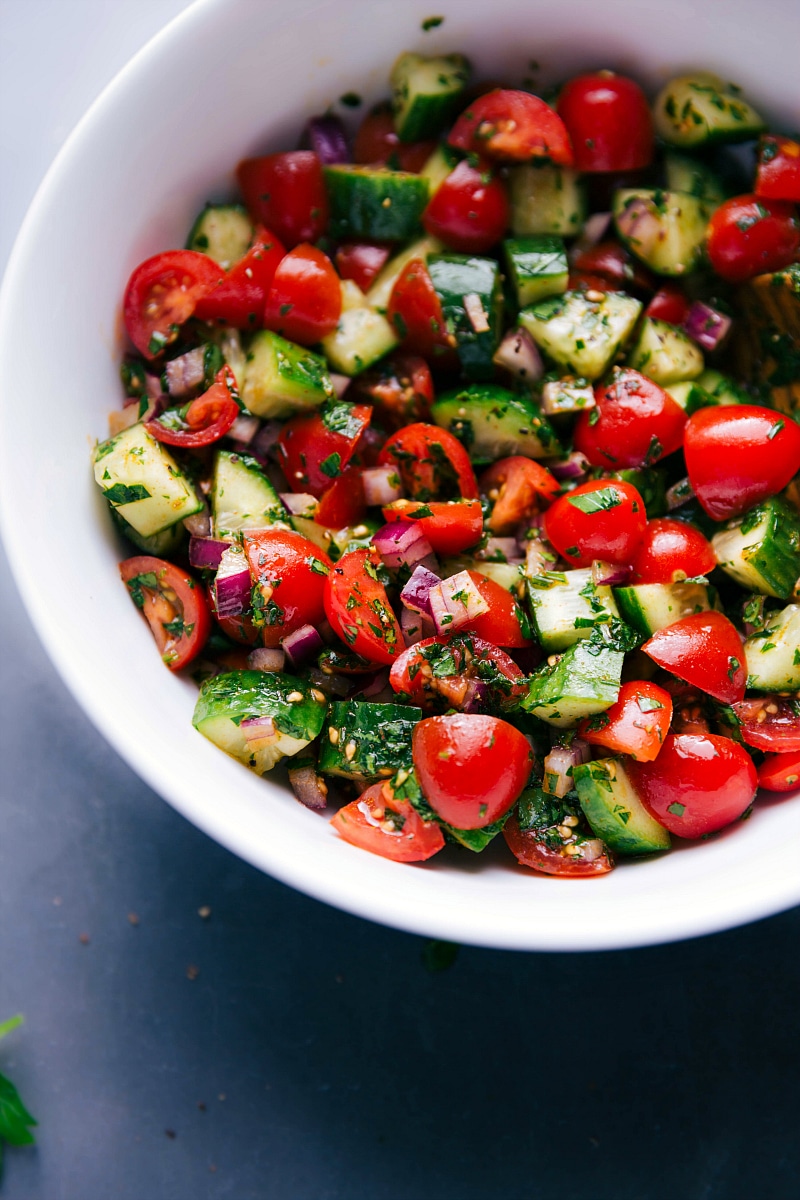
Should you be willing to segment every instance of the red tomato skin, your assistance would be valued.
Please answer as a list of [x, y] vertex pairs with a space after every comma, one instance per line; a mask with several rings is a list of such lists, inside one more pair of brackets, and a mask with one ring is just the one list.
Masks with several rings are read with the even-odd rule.
[[644, 313], [648, 318], [662, 320], [678, 326], [682, 326], [690, 310], [690, 302], [683, 292], [676, 284], [663, 284], [652, 298]]
[[729, 739], [715, 735], [669, 734], [655, 762], [626, 764], [636, 790], [645, 806], [657, 820], [676, 836], [691, 839], [715, 832], [739, 818], [754, 800], [757, 786], [756, 770], [750, 757], [744, 749]]
[[479, 500], [459, 501], [426, 501], [424, 507], [431, 511], [431, 516], [416, 518], [408, 516], [423, 507], [418, 501], [400, 500], [383, 508], [383, 514], [387, 522], [399, 520], [417, 520], [435, 553], [445, 557], [455, 555], [476, 545], [481, 539], [483, 527], [482, 507]]
[[612, 470], [650, 465], [681, 447], [687, 419], [684, 411], [662, 387], [632, 368], [619, 368], [614, 370], [610, 383], [595, 386], [596, 409], [581, 411], [574, 431], [574, 447], [583, 453], [592, 465]]
[[[177, 606], [166, 600], [156, 591], [142, 588], [144, 604], [141, 610], [147, 621], [165, 665], [172, 671], [179, 671], [197, 657], [207, 641], [211, 631], [212, 621], [210, 608], [202, 589], [191, 576], [170, 562], [151, 556], [139, 555], [119, 563], [120, 576], [126, 584], [138, 575], [154, 574], [159, 585], [171, 589], [177, 597]], [[165, 619], [170, 622], [177, 614], [183, 617], [185, 632], [176, 639], [164, 629]]]
[[633, 560], [631, 584], [668, 584], [708, 574], [717, 564], [715, 553], [710, 543], [696, 526], [670, 518], [662, 517], [648, 521], [644, 536]]
[[[374, 548], [364, 548], [344, 554], [337, 562], [325, 580], [324, 595], [325, 615], [334, 630], [351, 650], [372, 662], [390, 666], [405, 648], [405, 641], [382, 584], [368, 573], [368, 567], [374, 570], [381, 566], [381, 560]], [[382, 636], [370, 629], [370, 625], [381, 626]], [[356, 604], [347, 605], [354, 597]]]
[[[198, 300], [212, 290], [223, 277], [224, 273], [217, 263], [208, 256], [195, 251], [182, 250], [160, 253], [139, 264], [129, 277], [123, 300], [123, 313], [126, 329], [133, 345], [148, 359], [156, 359], [177, 334], [176, 329], [193, 315]], [[156, 345], [153, 341], [154, 335], [158, 340]]]
[[395, 130], [391, 105], [379, 105], [365, 117], [356, 135], [354, 146], [354, 163], [364, 165], [380, 165], [388, 163], [396, 169], [413, 173], [419, 173], [436, 148], [436, 140], [411, 143], [401, 143]]
[[320, 564], [323, 572], [333, 567], [327, 555], [309, 540], [294, 532], [275, 529], [244, 531], [243, 545], [255, 586], [262, 584], [273, 586], [271, 598], [282, 612], [283, 618], [279, 623], [267, 624], [262, 629], [263, 644], [268, 647], [277, 647], [284, 636], [306, 624], [318, 625], [324, 616], [323, 595], [327, 578], [318, 565], [316, 570], [312, 568], [312, 563]]
[[711, 611], [692, 614], [654, 633], [642, 648], [657, 664], [725, 704], [735, 704], [744, 698], [747, 677], [742, 639], [732, 622], [721, 613]]
[[394, 327], [406, 351], [432, 361], [435, 365], [444, 366], [454, 361], [454, 340], [448, 334], [440, 300], [434, 288], [425, 263], [422, 259], [414, 259], [403, 270], [395, 283], [387, 307], [387, 318]]
[[292, 151], [243, 160], [237, 168], [237, 178], [247, 207], [254, 221], [274, 231], [289, 249], [303, 242], [314, 242], [325, 232], [328, 220], [328, 200], [319, 158], [313, 151]]
[[542, 100], [528, 93], [511, 89], [499, 89], [487, 93], [474, 100], [455, 123], [447, 139], [453, 147], [501, 162], [523, 162], [535, 158], [545, 158], [558, 165], [572, 166], [574, 161], [569, 136], [563, 122], [553, 109]]
[[489, 527], [493, 533], [501, 536], [512, 533], [523, 519], [531, 516], [537, 509], [537, 502], [540, 498], [546, 503], [552, 502], [560, 493], [560, 485], [547, 469], [537, 462], [522, 456], [511, 456], [497, 461], [482, 474], [480, 481], [481, 492], [493, 499], [493, 492], [497, 492], [489, 522]]
[[197, 302], [194, 315], [204, 321], [218, 320], [242, 330], [254, 329], [261, 327], [263, 310], [276, 268], [287, 252], [279, 239], [262, 226], [256, 232], [253, 244], [241, 260], [232, 267], [217, 285]]
[[344, 243], [338, 247], [335, 257], [336, 268], [340, 278], [354, 281], [363, 292], [368, 291], [375, 279], [387, 262], [390, 254], [389, 247], [372, 243]]
[[[442, 685], [442, 679], [434, 677], [429, 667], [425, 670], [426, 661], [423, 651], [432, 645], [454, 645], [454, 653], [461, 667], [465, 665], [458, 639], [454, 642], [450, 637], [437, 636], [424, 639], [408, 648], [395, 660], [390, 672], [390, 685], [394, 691], [408, 696], [412, 703], [428, 710], [438, 701], [443, 698], [454, 707], [463, 703], [463, 698], [447, 691]], [[511, 684], [507, 702], [512, 706], [527, 693], [523, 672], [506, 653], [495, 645], [473, 635], [471, 641], [475, 661], [492, 661]], [[464, 671], [452, 677], [456, 681], [460, 681], [468, 672]], [[432, 680], [437, 684], [431, 687]]]
[[376, 416], [382, 425], [390, 430], [397, 430], [410, 423], [429, 422], [430, 407], [434, 399], [434, 389], [431, 371], [425, 359], [417, 355], [397, 353], [373, 370], [358, 376], [356, 390], [377, 409]]
[[455, 473], [459, 497], [466, 499], [477, 499], [479, 495], [475, 474], [467, 451], [453, 434], [433, 424], [417, 423], [406, 426], [390, 437], [384, 446], [379, 457], [379, 464], [396, 466], [404, 486], [410, 494], [426, 502], [442, 491], [452, 490], [451, 482], [440, 477], [439, 455], [443, 453]]
[[800, 469], [800, 427], [790, 418], [773, 410], [754, 405], [732, 405], [700, 409], [687, 422], [684, 439], [684, 451], [689, 479], [701, 506], [712, 519], [722, 521], [738, 515], [759, 502], [781, 491]]
[[292, 341], [304, 345], [313, 345], [335, 329], [341, 314], [341, 292], [340, 281], [328, 256], [314, 246], [301, 244], [287, 254], [277, 266], [264, 310], [263, 325]]
[[440, 818], [458, 829], [482, 828], [503, 816], [518, 798], [529, 778], [532, 764], [532, 752], [526, 739], [517, 729], [501, 719], [479, 714], [456, 714], [424, 718], [415, 726], [412, 736], [412, 751], [414, 764], [424, 796]]
[[361, 469], [352, 465], [344, 469], [323, 493], [319, 501], [314, 519], [319, 524], [335, 529], [356, 525], [363, 520], [366, 514], [366, 508]]
[[615, 864], [606, 850], [595, 859], [588, 861], [577, 856], [572, 857], [560, 853], [549, 845], [533, 830], [521, 831], [516, 813], [512, 813], [503, 829], [503, 837], [511, 852], [521, 865], [548, 875], [573, 878], [589, 878], [609, 873]]
[[758, 769], [758, 785], [767, 790], [777, 792], [788, 792], [797, 790], [800, 785], [800, 752], [768, 754]]
[[767, 694], [734, 704], [732, 708], [739, 723], [739, 731], [745, 743], [760, 750], [783, 754], [800, 753], [800, 709], [795, 698]]
[[708, 227], [707, 252], [713, 270], [722, 278], [730, 282], [742, 282], [757, 275], [779, 270], [790, 265], [800, 249], [800, 222], [793, 204], [747, 194], [726, 200], [713, 214]]
[[483, 598], [489, 605], [489, 611], [474, 619], [461, 627], [462, 631], [469, 632], [486, 641], [507, 649], [514, 649], [531, 646], [531, 641], [523, 636], [519, 620], [519, 607], [512, 593], [492, 579], [475, 571], [469, 571], [468, 574]]
[[[374, 783], [362, 792], [359, 798], [339, 810], [330, 823], [343, 839], [353, 845], [397, 862], [407, 863], [425, 861], [441, 850], [445, 843], [441, 828], [434, 822], [424, 822], [409, 801], [396, 799], [388, 782]], [[395, 813], [403, 818], [402, 826], [391, 828], [391, 813]]]
[[[584, 482], [567, 494], [558, 498], [544, 514], [544, 525], [546, 537], [561, 556], [574, 566], [587, 567], [596, 559], [629, 566], [644, 534], [646, 521], [644, 501], [636, 488], [623, 481], [595, 480]], [[584, 514], [571, 500], [607, 488], [613, 489], [621, 502], [610, 510]]]
[[150, 419], [144, 424], [148, 431], [161, 443], [187, 448], [195, 448], [213, 444], [230, 430], [240, 413], [240, 409], [237, 402], [238, 394], [233, 373], [226, 365], [218, 372], [211, 387], [188, 405], [185, 421], [189, 428], [185, 430], [171, 430], [161, 423], [159, 418]]
[[[598, 276], [617, 285], [620, 290], [648, 295], [655, 290], [656, 284], [652, 273], [634, 258], [624, 247], [614, 240], [609, 239], [600, 242], [576, 255], [572, 261], [572, 266], [577, 273], [588, 277]], [[607, 286], [601, 290], [607, 290]]]
[[507, 192], [502, 180], [492, 177], [490, 171], [474, 167], [464, 159], [454, 169], [435, 192], [423, 214], [422, 223], [427, 233], [438, 238], [453, 250], [464, 253], [482, 253], [488, 250], [502, 238], [509, 224], [509, 205]]
[[561, 88], [556, 108], [569, 134], [573, 148], [575, 167], [582, 172], [610, 172], [636, 170], [647, 167], [652, 162], [654, 151], [654, 127], [649, 103], [641, 88], [630, 78], [605, 70], [573, 77]]
[[593, 745], [605, 747], [615, 753], [625, 753], [637, 761], [652, 761], [657, 757], [668, 734], [672, 717], [673, 705], [670, 694], [655, 684], [643, 680], [622, 683], [616, 703], [601, 716], [608, 720], [601, 728], [595, 728], [600, 722], [595, 718], [588, 718], [581, 722], [578, 728], [579, 737]]
[[761, 136], [759, 148], [759, 160], [756, 177], [755, 194], [760, 197], [796, 203], [800, 203], [800, 142], [781, 136], [770, 134]]
[[329, 428], [319, 413], [301, 414], [291, 418], [283, 425], [277, 443], [279, 463], [292, 490], [296, 492], [307, 492], [318, 498], [331, 486], [332, 477], [321, 470], [321, 464], [335, 454], [339, 455], [339, 469], [344, 470], [350, 462], [371, 419], [372, 409], [369, 405], [353, 405], [350, 415], [353, 422], [359, 425], [358, 435], [351, 439], [343, 433]]

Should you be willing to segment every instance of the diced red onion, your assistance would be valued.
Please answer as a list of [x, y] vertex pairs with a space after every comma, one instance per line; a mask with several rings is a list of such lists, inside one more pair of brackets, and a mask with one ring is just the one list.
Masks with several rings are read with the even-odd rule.
[[526, 674], [532, 674], [539, 666], [544, 656], [542, 649], [538, 644], [534, 643], [527, 647], [512, 648], [506, 651], [519, 668]]
[[547, 792], [561, 798], [574, 788], [572, 769], [576, 766], [591, 760], [591, 748], [587, 743], [575, 737], [569, 747], [555, 746], [544, 759], [544, 776]]
[[312, 519], [317, 507], [317, 500], [313, 495], [304, 493], [281, 492], [280, 498], [285, 506], [292, 515], [308, 517]]
[[364, 469], [361, 476], [364, 490], [364, 495], [367, 506], [383, 506], [403, 497], [404, 492], [396, 466], [387, 465]]
[[204, 501], [202, 509], [183, 520], [183, 524], [187, 531], [191, 536], [201, 538], [209, 536], [211, 532], [211, 516], [207, 503]]
[[506, 334], [493, 357], [493, 362], [497, 365], [505, 368], [519, 378], [528, 381], [535, 381], [542, 377], [544, 368], [539, 349], [527, 329], [515, 328]]
[[259, 418], [249, 414], [240, 414], [236, 419], [228, 432], [228, 436], [242, 448], [247, 447], [259, 431], [261, 424]]
[[214, 582], [215, 603], [217, 616], [224, 618], [242, 614], [250, 605], [252, 587], [249, 566], [241, 550], [237, 547], [228, 546], [221, 558]]
[[530, 578], [534, 578], [546, 571], [552, 569], [554, 561], [554, 555], [543, 541], [535, 538], [527, 542], [526, 551], [525, 574]]
[[317, 624], [317, 629], [325, 644], [329, 646], [334, 644], [338, 641], [338, 637], [327, 619], [323, 617]]
[[439, 576], [421, 565], [417, 565], [401, 593], [400, 599], [405, 608], [427, 616], [431, 616], [430, 590], [442, 582]]
[[489, 332], [491, 327], [480, 296], [476, 293], [469, 293], [462, 296], [463, 306], [474, 332], [477, 334]]
[[612, 218], [612, 212], [600, 212], [591, 215], [586, 221], [581, 234], [572, 245], [568, 254], [569, 262], [573, 263], [581, 254], [595, 246], [602, 240], [609, 228]]
[[309, 673], [309, 680], [312, 686], [326, 693], [343, 697], [350, 693], [352, 681], [344, 676], [327, 673], [318, 668], [310, 668]]
[[433, 550], [420, 525], [416, 522], [408, 522], [398, 521], [385, 525], [373, 535], [372, 541], [387, 566], [391, 568], [402, 566], [412, 567], [428, 556], [433, 554]]
[[329, 376], [331, 383], [338, 398], [341, 398], [347, 390], [352, 381], [351, 377], [336, 373], [330, 373]]
[[327, 784], [317, 773], [314, 767], [310, 765], [299, 768], [289, 768], [288, 773], [289, 781], [296, 797], [304, 806], [314, 811], [323, 811], [327, 805]]
[[452, 633], [475, 618], [489, 611], [489, 605], [483, 597], [467, 571], [462, 571], [444, 580], [430, 590], [429, 595], [432, 616], [438, 633]]
[[218, 569], [224, 553], [230, 549], [231, 543], [209, 537], [193, 535], [190, 539], [189, 546], [189, 561], [191, 566], [200, 569]]
[[283, 649], [277, 648], [256, 647], [248, 656], [248, 664], [253, 669], [273, 673], [283, 671], [285, 664], [285, 655]]
[[240, 728], [248, 742], [259, 740], [263, 738], [270, 738], [275, 736], [277, 732], [272, 717], [268, 716], [245, 719], [240, 722]]
[[634, 196], [629, 201], [626, 207], [621, 211], [616, 220], [619, 232], [626, 241], [635, 241], [639, 257], [648, 260], [652, 252], [657, 246], [662, 235], [662, 227], [657, 215], [645, 198]]
[[144, 390], [147, 397], [154, 402], [162, 398], [164, 394], [161, 384], [161, 379], [159, 375], [149, 373], [145, 373], [145, 385]]
[[267, 421], [261, 427], [252, 440], [249, 447], [251, 452], [258, 456], [266, 457], [271, 449], [277, 442], [281, 432], [283, 423], [279, 421]]
[[519, 552], [519, 547], [516, 537], [489, 537], [485, 546], [475, 553], [475, 559], [487, 561], [503, 561], [510, 563], [522, 561]]
[[301, 140], [301, 148], [311, 149], [318, 157], [323, 165], [332, 165], [350, 162], [350, 156], [344, 124], [337, 116], [327, 114], [311, 118], [306, 124]]
[[710, 351], [717, 349], [729, 332], [732, 324], [731, 318], [725, 314], [702, 302], [696, 300], [692, 304], [683, 323], [683, 329], [694, 341], [704, 349]]
[[676, 509], [691, 499], [695, 497], [695, 492], [687, 476], [669, 488], [666, 493], [666, 501], [669, 512]]
[[480, 680], [471, 679], [469, 683], [466, 697], [462, 703], [461, 708], [463, 712], [468, 713], [484, 712], [487, 706], [487, 702], [489, 697], [489, 689], [488, 684]]
[[594, 560], [592, 564], [592, 578], [595, 586], [619, 586], [625, 583], [629, 576], [631, 570], [630, 566], [611, 563], [601, 560]]
[[389, 681], [389, 669], [385, 668], [375, 672], [372, 678], [359, 689], [356, 694], [366, 699], [372, 698], [383, 692]]
[[284, 636], [281, 640], [281, 644], [291, 664], [296, 668], [303, 665], [322, 650], [324, 643], [318, 631], [311, 624], [306, 624]]
[[[541, 404], [542, 410], [546, 415], [556, 415], [564, 413], [581, 412], [595, 407], [596, 403], [593, 389], [590, 383], [583, 386], [570, 383], [566, 388], [563, 380], [553, 380], [544, 384], [542, 390]], [[566, 392], [575, 398], [574, 404], [568, 405], [564, 403], [562, 398], [560, 403], [558, 399], [563, 397]]]
[[431, 618], [403, 606], [400, 612], [400, 624], [407, 647], [416, 644], [423, 639], [434, 635], [436, 631]]
[[201, 387], [205, 378], [205, 348], [201, 346], [186, 353], [166, 363], [165, 372], [169, 394], [173, 398], [178, 398], [190, 395]]
[[587, 839], [584, 841], [580, 842], [581, 860], [591, 862], [603, 856], [606, 852], [604, 843], [599, 839]]
[[112, 438], [117, 436], [126, 429], [140, 422], [138, 410], [138, 402], [128, 404], [120, 410], [112, 410], [109, 414], [108, 421], [109, 437]]
[[581, 451], [573, 451], [563, 461], [548, 464], [548, 468], [558, 481], [576, 480], [581, 479], [586, 475], [590, 465], [588, 460]]

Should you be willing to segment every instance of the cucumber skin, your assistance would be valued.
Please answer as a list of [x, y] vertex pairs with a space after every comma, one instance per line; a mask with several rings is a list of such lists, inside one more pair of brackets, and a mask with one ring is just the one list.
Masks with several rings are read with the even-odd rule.
[[555, 431], [533, 402], [528, 397], [494, 385], [472, 385], [457, 391], [446, 393], [432, 406], [431, 415], [434, 423], [452, 432], [462, 443], [476, 462], [491, 462], [498, 458], [514, 455], [537, 458], [557, 455], [562, 451]]
[[[389, 777], [400, 767], [411, 768], [411, 735], [414, 727], [423, 715], [420, 708], [386, 703], [371, 703], [355, 701], [338, 701], [331, 705], [327, 727], [321, 738], [318, 765], [320, 772], [347, 778], [355, 777], [371, 781]], [[352, 742], [356, 748], [354, 754], [348, 759], [345, 748]], [[336, 740], [332, 743], [328, 730], [336, 730]]]
[[[502, 312], [502, 292], [499, 268], [495, 261], [487, 258], [452, 253], [431, 255], [428, 260], [428, 271], [435, 290], [439, 298], [448, 332], [456, 339], [456, 348], [463, 373], [467, 379], [479, 381], [493, 378], [495, 371], [493, 356], [499, 343]], [[483, 332], [476, 332], [467, 314], [463, 301], [466, 294], [479, 295], [490, 328]]]
[[623, 856], [635, 856], [668, 850], [671, 845], [670, 834], [645, 809], [626, 773], [622, 761], [615, 759], [600, 759], [573, 767], [573, 778], [583, 812], [594, 833], [616, 853]]
[[323, 171], [330, 207], [330, 235], [343, 239], [362, 239], [385, 241], [405, 241], [422, 235], [421, 217], [429, 199], [429, 183], [419, 175], [380, 168], [348, 166], [325, 167]]

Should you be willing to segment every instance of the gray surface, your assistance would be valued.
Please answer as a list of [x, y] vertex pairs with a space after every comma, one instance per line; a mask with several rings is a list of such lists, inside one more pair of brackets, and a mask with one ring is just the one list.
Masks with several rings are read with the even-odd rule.
[[[45, 659], [2, 564], [0, 595], [3, 687], [0, 693], [0, 1018], [22, 1009], [28, 1022], [0, 1046], [0, 1069], [13, 1076], [40, 1122], [37, 1149], [10, 1153], [2, 1195], [10, 1200], [193, 1200], [224, 1197], [281, 1200], [704, 1200], [786, 1200], [797, 1195], [800, 1168], [797, 1022], [799, 910], [735, 932], [673, 947], [595, 956], [520, 955], [463, 948], [450, 971], [431, 975], [421, 963], [422, 940], [373, 926], [310, 901], [242, 864], [184, 821], [129, 771], [89, 725]], [[65, 133], [107, 77], [181, 2], [118, 0], [102, 22], [100, 0], [0, 3], [0, 101], [4, 178], [0, 201], [0, 262], [34, 186]]]

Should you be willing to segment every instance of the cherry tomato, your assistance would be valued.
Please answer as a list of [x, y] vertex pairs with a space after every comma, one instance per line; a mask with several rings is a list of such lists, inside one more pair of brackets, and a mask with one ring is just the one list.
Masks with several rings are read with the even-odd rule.
[[748, 753], [732, 740], [715, 735], [669, 734], [657, 758], [654, 762], [626, 764], [636, 791], [654, 818], [672, 833], [683, 838], [697, 838], [716, 831], [733, 822], [745, 812], [754, 799], [757, 785], [756, 770]]
[[336, 529], [356, 525], [364, 519], [366, 508], [361, 468], [351, 465], [345, 469], [321, 495], [315, 515], [315, 522]]
[[478, 698], [484, 691], [486, 706], [512, 709], [527, 692], [523, 673], [510, 657], [494, 644], [469, 633], [460, 632], [450, 637], [433, 637], [425, 639], [405, 650], [393, 664], [390, 673], [390, 684], [394, 691], [407, 696], [412, 703], [428, 711], [437, 707], [458, 708], [478, 703]]
[[478, 499], [477, 481], [467, 451], [453, 434], [432, 424], [416, 423], [404, 427], [390, 437], [379, 456], [379, 464], [396, 466], [404, 487], [410, 495], [424, 502], [431, 498], [450, 499], [461, 497], [468, 499]]
[[572, 143], [576, 168], [583, 172], [614, 172], [643, 169], [652, 162], [654, 151], [654, 127], [649, 103], [641, 88], [631, 79], [608, 70], [573, 77], [561, 88], [556, 108], [565, 125]]
[[180, 670], [199, 654], [207, 640], [211, 629], [211, 616], [209, 607], [202, 589], [190, 575], [165, 560], [149, 556], [136, 556], [119, 563], [120, 574], [134, 602], [146, 618], [163, 661], [173, 671]]
[[800, 752], [800, 701], [796, 698], [790, 698], [777, 695], [766, 695], [753, 699], [744, 700], [731, 706], [738, 720], [741, 737], [749, 745], [759, 749], [783, 754]]
[[721, 521], [735, 516], [786, 487], [800, 468], [800, 427], [791, 418], [769, 409], [754, 405], [712, 406], [695, 412], [686, 425], [684, 447], [687, 471], [693, 489], [703, 509], [714, 520]]
[[382, 563], [374, 547], [350, 551], [340, 558], [325, 581], [324, 600], [325, 613], [333, 629], [352, 650], [370, 661], [389, 665], [398, 657], [405, 647], [403, 636], [389, 602], [379, 573], [382, 569]]
[[710, 543], [696, 527], [686, 522], [664, 517], [650, 520], [633, 561], [632, 584], [668, 584], [699, 576], [705, 576], [716, 567], [716, 556]]
[[419, 501], [399, 500], [383, 508], [383, 515], [387, 521], [406, 520], [418, 521], [427, 539], [436, 553], [444, 557], [456, 555], [480, 542], [483, 530], [483, 518], [480, 500], [440, 501], [426, 501], [423, 505]]
[[243, 532], [243, 545], [254, 583], [251, 616], [254, 624], [262, 630], [263, 644], [268, 647], [277, 647], [284, 636], [306, 624], [318, 625], [324, 616], [323, 594], [332, 563], [327, 555], [309, 540], [294, 532], [269, 528]]
[[422, 221], [426, 232], [440, 239], [451, 249], [465, 253], [482, 253], [488, 250], [502, 238], [509, 224], [509, 203], [504, 182], [493, 176], [490, 169], [475, 167], [463, 159], [438, 187], [423, 214]]
[[759, 197], [796, 203], [800, 203], [800, 142], [773, 134], [761, 136], [759, 147], [759, 155], [756, 179], [755, 192]]
[[654, 633], [641, 649], [659, 665], [725, 704], [734, 704], [744, 698], [747, 675], [742, 640], [733, 623], [721, 613], [710, 611], [694, 613]]
[[770, 791], [783, 792], [793, 791], [797, 789], [800, 782], [800, 752], [767, 755], [758, 770], [758, 784], [763, 788]]
[[205, 393], [181, 407], [164, 411], [157, 417], [144, 423], [146, 428], [159, 442], [185, 448], [195, 448], [209, 445], [217, 441], [229, 431], [240, 413], [236, 383], [230, 367], [226, 366], [218, 372], [212, 385]]
[[358, 392], [368, 398], [377, 411], [377, 415], [384, 426], [394, 430], [401, 428], [411, 422], [427, 421], [430, 416], [430, 407], [434, 399], [434, 389], [430, 368], [421, 356], [406, 354], [396, 354], [371, 371], [359, 375], [356, 382]]
[[393, 168], [413, 173], [420, 172], [436, 148], [436, 141], [427, 141], [412, 143], [401, 143], [395, 130], [393, 112], [390, 104], [381, 104], [372, 110], [364, 119], [356, 135], [354, 146], [354, 163], [365, 165], [388, 165]]
[[499, 646], [512, 649], [526, 647], [531, 644], [530, 639], [524, 636], [520, 622], [520, 608], [511, 592], [495, 581], [476, 571], [469, 571], [468, 574], [483, 598], [489, 606], [489, 611], [465, 624], [462, 629], [473, 633], [478, 637]]
[[264, 307], [277, 265], [285, 255], [286, 251], [279, 239], [263, 227], [259, 227], [255, 235], [253, 244], [241, 260], [232, 267], [218, 284], [207, 294], [199, 299], [195, 308], [195, 316], [202, 320], [217, 320], [240, 329], [253, 329], [261, 326]]
[[[510, 815], [503, 829], [503, 836], [509, 848], [520, 864], [549, 875], [572, 877], [591, 877], [607, 873], [614, 868], [613, 859], [602, 841], [594, 837], [578, 806], [570, 806], [567, 801], [544, 793], [540, 788], [531, 788], [523, 792], [518, 809]], [[564, 826], [563, 820], [566, 816], [577, 819], [577, 825]]]
[[536, 158], [545, 158], [558, 165], [572, 166], [574, 160], [568, 132], [562, 120], [548, 104], [528, 92], [498, 88], [475, 99], [455, 123], [448, 138], [448, 143], [453, 147], [503, 162], [526, 162]]
[[645, 530], [646, 522], [644, 501], [634, 486], [622, 481], [593, 480], [585, 482], [555, 501], [543, 516], [546, 536], [557, 552], [575, 566], [582, 567], [589, 566], [595, 558], [623, 565], [631, 564]]
[[480, 482], [481, 492], [494, 502], [488, 525], [495, 535], [506, 535], [512, 533], [523, 519], [531, 516], [537, 509], [537, 500], [541, 499], [546, 503], [552, 502], [560, 493], [560, 485], [548, 470], [535, 461], [522, 456], [512, 456], [497, 461], [482, 474]]
[[237, 178], [247, 207], [254, 221], [275, 231], [283, 243], [291, 248], [303, 242], [314, 242], [324, 233], [328, 219], [328, 201], [320, 160], [313, 151], [292, 151], [243, 160], [237, 168]]
[[194, 251], [183, 250], [164, 252], [146, 260], [135, 269], [128, 280], [123, 301], [124, 322], [132, 343], [148, 359], [156, 358], [178, 335], [180, 327], [193, 315], [197, 302], [215, 287], [224, 275], [222, 268], [208, 256]]
[[678, 285], [674, 284], [663, 284], [651, 299], [645, 311], [645, 317], [661, 320], [682, 327], [690, 309], [690, 302]]
[[574, 448], [583, 453], [591, 464], [612, 470], [653, 464], [681, 447], [687, 418], [685, 412], [663, 388], [633, 368], [614, 368], [610, 383], [595, 386], [596, 407], [582, 411], [575, 428]]
[[709, 223], [707, 239], [707, 252], [712, 268], [720, 277], [731, 282], [741, 282], [760, 274], [776, 271], [791, 264], [800, 249], [800, 225], [794, 205], [780, 200], [773, 200], [748, 194], [729, 199], [716, 209]]
[[624, 291], [624, 286], [602, 275], [570, 270], [568, 277], [568, 290], [573, 291], [611, 293]]
[[614, 240], [605, 240], [577, 254], [571, 262], [575, 272], [591, 275], [601, 276], [617, 285], [620, 290], [648, 295], [654, 291], [656, 286], [652, 273], [640, 263], [622, 246]]
[[264, 326], [301, 345], [313, 345], [335, 329], [341, 314], [341, 292], [340, 281], [328, 256], [314, 246], [302, 244], [286, 254], [277, 266], [267, 300], [263, 320]]
[[443, 848], [445, 841], [441, 828], [434, 822], [424, 822], [408, 800], [397, 799], [388, 781], [373, 784], [362, 792], [358, 799], [341, 808], [330, 823], [342, 838], [353, 845], [397, 862], [410, 862], [425, 861]]
[[424, 718], [415, 726], [412, 736], [412, 751], [414, 764], [424, 796], [435, 812], [448, 824], [460, 829], [475, 829], [491, 824], [505, 814], [517, 799], [528, 781], [532, 765], [532, 752], [526, 738], [514, 727], [501, 719], [481, 714], [457, 714]]
[[425, 262], [421, 259], [412, 259], [400, 274], [394, 285], [387, 308], [387, 318], [394, 327], [406, 351], [436, 361], [439, 366], [454, 361], [454, 338], [448, 334], [440, 301], [429, 275]]
[[371, 419], [372, 411], [370, 406], [359, 404], [353, 406], [341, 402], [323, 413], [317, 412], [298, 415], [288, 420], [282, 427], [277, 444], [278, 461], [292, 490], [296, 492], [307, 492], [319, 498], [350, 462]]
[[613, 753], [625, 753], [637, 761], [651, 761], [657, 757], [670, 728], [673, 706], [670, 694], [655, 684], [644, 681], [630, 681], [622, 684], [617, 701], [610, 709], [583, 720], [578, 727], [578, 736], [591, 744], [607, 748]]
[[336, 267], [340, 278], [354, 281], [362, 291], [367, 292], [388, 260], [390, 253], [389, 247], [371, 243], [344, 243], [338, 247], [335, 257]]

